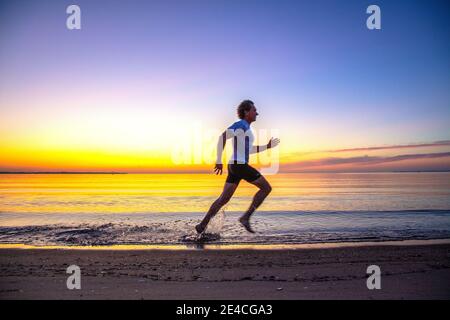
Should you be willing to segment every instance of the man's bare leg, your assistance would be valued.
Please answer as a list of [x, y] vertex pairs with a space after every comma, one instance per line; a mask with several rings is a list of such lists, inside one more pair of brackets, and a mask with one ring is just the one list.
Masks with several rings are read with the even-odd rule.
[[261, 177], [252, 182], [251, 183], [259, 188], [259, 191], [255, 195], [251, 204], [249, 208], [239, 220], [240, 222], [245, 228], [249, 232], [254, 233], [254, 232], [250, 225], [249, 221], [250, 217], [257, 208], [263, 203], [264, 199], [268, 196], [272, 189], [270, 185], [266, 179], [262, 175]]
[[230, 200], [234, 193], [238, 185], [239, 184], [229, 183], [225, 183], [223, 191], [219, 198], [214, 201], [214, 202], [200, 224], [196, 225], [195, 228], [198, 233], [202, 233], [206, 228], [211, 218], [215, 216], [220, 209]]

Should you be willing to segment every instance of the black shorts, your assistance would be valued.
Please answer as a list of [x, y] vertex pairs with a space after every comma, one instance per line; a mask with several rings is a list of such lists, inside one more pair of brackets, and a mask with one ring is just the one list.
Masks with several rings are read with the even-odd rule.
[[248, 182], [252, 182], [261, 177], [261, 173], [249, 165], [247, 164], [228, 164], [228, 175], [226, 181], [228, 183], [240, 184], [239, 183], [241, 179], [243, 179]]

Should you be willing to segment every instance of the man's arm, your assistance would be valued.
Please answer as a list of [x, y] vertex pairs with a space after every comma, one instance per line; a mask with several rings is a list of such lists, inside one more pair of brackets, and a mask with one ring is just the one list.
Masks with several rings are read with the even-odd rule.
[[279, 144], [280, 140], [277, 138], [274, 139], [273, 136], [268, 143], [267, 145], [257, 146], [252, 146], [251, 152], [250, 153], [252, 154], [262, 152], [268, 149], [275, 147]]
[[223, 151], [225, 148], [227, 138], [228, 139], [232, 137], [232, 136], [229, 131], [231, 130], [227, 130], [223, 132], [221, 136], [219, 136], [217, 144], [217, 152], [216, 163], [214, 169], [215, 174], [222, 174], [223, 168], [222, 159]]

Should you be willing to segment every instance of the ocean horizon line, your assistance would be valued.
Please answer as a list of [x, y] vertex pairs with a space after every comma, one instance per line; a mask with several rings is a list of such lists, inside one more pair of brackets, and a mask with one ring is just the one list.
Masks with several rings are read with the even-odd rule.
[[[0, 174], [210, 174], [213, 172], [205, 171], [177, 171], [179, 172], [171, 171], [163, 171], [141, 172], [136, 172], [96, 171], [32, 171], [29, 172], [25, 171], [0, 171]], [[373, 174], [380, 173], [446, 173], [450, 172], [450, 170], [397, 170], [393, 171], [288, 171], [284, 172], [284, 171], [277, 172], [283, 174], [299, 174], [297, 173], [306, 174], [323, 173], [344, 174], [348, 174], [369, 173]]]

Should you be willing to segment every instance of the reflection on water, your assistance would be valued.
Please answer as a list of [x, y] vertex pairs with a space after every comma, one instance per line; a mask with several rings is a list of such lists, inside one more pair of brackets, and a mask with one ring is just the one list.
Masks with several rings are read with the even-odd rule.
[[[222, 189], [225, 176], [219, 177], [207, 174], [74, 174], [56, 174], [36, 175], [0, 175], [0, 212], [17, 213], [139, 213], [162, 212], [204, 212]], [[273, 187], [273, 191], [260, 210], [302, 211], [349, 211], [366, 210], [383, 211], [387, 210], [450, 209], [450, 173], [378, 173], [376, 174], [280, 174], [267, 177]], [[231, 211], [241, 211], [246, 209], [256, 188], [243, 181], [227, 209]]]
[[183, 245], [122, 245], [100, 246], [41, 246], [21, 244], [0, 244], [0, 249], [41, 249], [52, 250], [59, 249], [82, 250], [123, 250], [127, 251], [134, 250], [190, 250], [194, 249], [215, 250], [284, 250], [307, 249], [316, 249], [339, 248], [349, 247], [370, 246], [400, 246], [411, 246], [435, 244], [450, 244], [450, 239], [439, 239], [435, 240], [412, 240], [394, 241], [372, 242], [352, 242], [330, 243], [295, 244], [228, 244], [224, 245], [220, 244], [211, 244], [199, 246]]
[[211, 227], [211, 233], [217, 235], [198, 242], [193, 227], [201, 218], [217, 195], [221, 192], [225, 176], [220, 177], [203, 174], [50, 174], [0, 175], [0, 243], [23, 243], [41, 245], [66, 245], [77, 246], [139, 244], [231, 244], [249, 243], [258, 244], [269, 243], [273, 244], [414, 239], [450, 238], [450, 173], [379, 173], [375, 174], [281, 174], [267, 177], [273, 187], [273, 192], [251, 221], [259, 233], [252, 235], [246, 233], [236, 221], [248, 205], [256, 189], [244, 181], [226, 208], [226, 213], [217, 216]]

